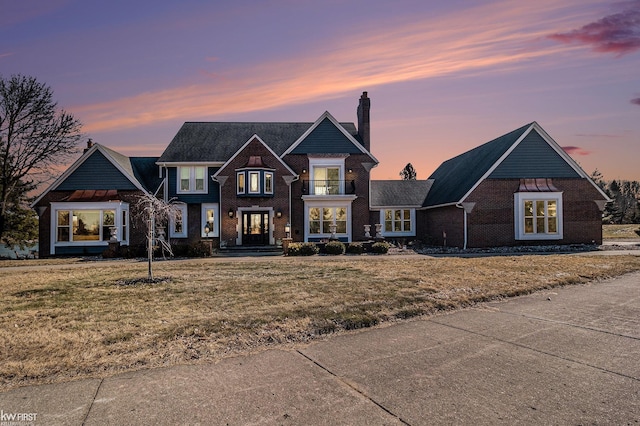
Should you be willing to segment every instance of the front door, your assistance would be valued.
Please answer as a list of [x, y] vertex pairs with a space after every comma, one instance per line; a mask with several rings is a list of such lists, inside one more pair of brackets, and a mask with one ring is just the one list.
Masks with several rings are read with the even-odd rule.
[[269, 213], [261, 211], [251, 211], [247, 212], [243, 212], [242, 216], [243, 220], [243, 228], [242, 245], [267, 245], [269, 242]]

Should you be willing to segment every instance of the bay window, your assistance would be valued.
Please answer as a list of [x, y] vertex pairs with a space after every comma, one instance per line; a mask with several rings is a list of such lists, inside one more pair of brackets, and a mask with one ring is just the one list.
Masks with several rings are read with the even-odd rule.
[[107, 245], [112, 237], [124, 244], [128, 244], [128, 213], [129, 207], [127, 203], [119, 202], [88, 202], [84, 203], [78, 202], [57, 202], [51, 204], [51, 221], [52, 225], [51, 236], [52, 253], [55, 253], [55, 246], [92, 245]]

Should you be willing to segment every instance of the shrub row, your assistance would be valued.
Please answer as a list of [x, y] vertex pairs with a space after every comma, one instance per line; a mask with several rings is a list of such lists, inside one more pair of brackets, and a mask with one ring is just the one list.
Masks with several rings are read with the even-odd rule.
[[391, 246], [388, 242], [377, 242], [369, 245], [358, 242], [354, 242], [346, 244], [339, 241], [331, 241], [322, 245], [322, 249], [316, 244], [311, 242], [297, 243], [293, 243], [289, 244], [287, 254], [289, 256], [309, 256], [317, 254], [321, 252], [330, 255], [341, 255], [346, 253], [351, 254], [362, 254], [366, 252], [377, 254], [387, 254]]

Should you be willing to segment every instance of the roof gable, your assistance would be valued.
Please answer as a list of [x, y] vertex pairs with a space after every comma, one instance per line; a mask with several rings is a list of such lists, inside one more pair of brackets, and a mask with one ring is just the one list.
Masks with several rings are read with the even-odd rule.
[[[228, 174], [227, 168], [236, 158], [246, 151], [247, 153], [247, 158], [255, 157], [255, 150], [250, 149], [253, 143], [258, 143], [264, 146], [273, 158], [273, 160], [283, 165], [292, 176], [297, 176], [297, 174], [285, 163], [282, 160], [258, 135], [255, 134], [251, 137], [220, 167], [213, 176], [214, 178]], [[260, 160], [262, 163], [262, 158]]]
[[377, 159], [369, 152], [368, 152], [356, 138], [357, 132], [353, 123], [338, 123], [336, 119], [327, 111], [316, 120], [316, 122], [287, 149], [282, 156], [289, 154], [322, 154], [327, 153], [338, 154], [366, 154], [373, 160], [378, 163]]
[[490, 174], [488, 177], [497, 179], [504, 178], [527, 178], [531, 179], [540, 178], [576, 178], [580, 177], [579, 173], [545, 140], [534, 127], [522, 140]]
[[137, 157], [131, 158], [98, 144], [94, 144], [31, 204], [34, 206], [48, 193], [53, 190], [140, 190], [146, 192], [153, 191], [161, 179], [153, 177], [158, 175], [156, 164], [157, 157]]

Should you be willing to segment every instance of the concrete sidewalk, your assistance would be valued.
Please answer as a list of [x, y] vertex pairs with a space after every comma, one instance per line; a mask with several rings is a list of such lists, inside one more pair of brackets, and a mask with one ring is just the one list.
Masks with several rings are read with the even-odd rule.
[[36, 415], [34, 425], [195, 425], [293, 424], [297, 425], [470, 424], [636, 424], [640, 422], [640, 272], [613, 280], [547, 291], [433, 317], [334, 337], [292, 350], [271, 350], [250, 356], [227, 359], [214, 365], [181, 366], [128, 373], [100, 380], [91, 379], [62, 384], [20, 388], [0, 394], [1, 423], [10, 421], [10, 415]]

